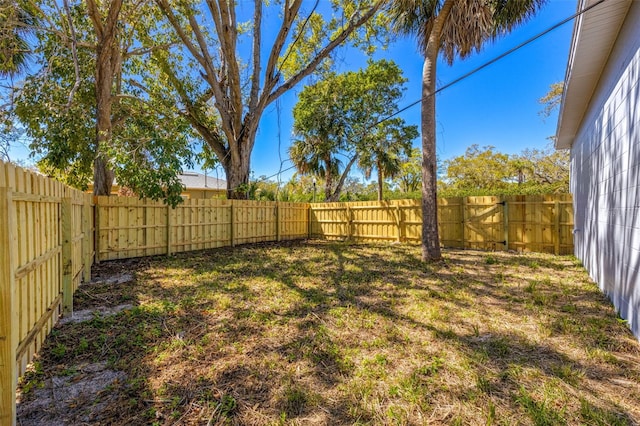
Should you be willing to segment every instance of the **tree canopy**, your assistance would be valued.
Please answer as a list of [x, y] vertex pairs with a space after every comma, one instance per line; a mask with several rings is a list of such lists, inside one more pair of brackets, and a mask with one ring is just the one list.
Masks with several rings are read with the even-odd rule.
[[418, 191], [421, 186], [422, 171], [421, 162], [421, 156], [420, 149], [414, 147], [411, 151], [400, 156], [400, 171], [394, 178], [394, 182], [402, 193], [412, 193]]
[[30, 49], [27, 39], [36, 21], [33, 11], [25, 5], [20, 3], [16, 0], [3, 0], [0, 6], [0, 77], [7, 77], [14, 76], [26, 70]]
[[445, 197], [456, 196], [485, 195], [567, 193], [569, 189], [569, 157], [568, 152], [555, 150], [551, 147], [544, 149], [526, 149], [519, 154], [513, 155], [498, 152], [491, 146], [471, 145], [463, 155], [444, 160], [443, 171], [439, 184], [440, 194]]
[[543, 105], [543, 110], [541, 110], [540, 115], [545, 118], [548, 118], [555, 109], [559, 108], [562, 99], [562, 95], [564, 90], [564, 82], [556, 82], [551, 85], [548, 92], [544, 96], [539, 99], [539, 103]]
[[299, 95], [299, 99], [293, 111], [295, 140], [290, 149], [290, 156], [300, 173], [315, 175], [324, 179], [326, 200], [331, 201], [339, 199], [343, 185], [352, 167], [357, 164], [368, 174], [374, 169], [379, 170], [379, 187], [381, 188], [384, 174], [391, 176], [397, 173], [400, 153], [411, 150], [411, 143], [418, 135], [416, 127], [407, 125], [400, 117], [382, 121], [391, 111], [395, 111], [404, 91], [405, 79], [396, 64], [390, 61], [369, 61], [367, 68], [341, 74], [330, 74], [316, 83], [305, 87]]
[[[142, 3], [124, 5], [117, 21], [116, 53], [112, 52], [118, 63], [110, 65], [113, 73], [105, 82], [109, 106], [105, 113], [106, 127], [97, 128], [100, 108], [98, 82], [97, 28], [101, 28], [106, 10], [91, 12], [83, 1], [68, 6], [67, 13], [60, 13], [53, 3], [42, 1], [38, 9], [47, 28], [39, 28], [33, 49], [35, 59], [34, 70], [17, 90], [15, 112], [31, 141], [30, 147], [38, 159], [38, 166], [44, 172], [80, 189], [95, 181], [96, 158], [103, 157], [103, 172], [113, 172], [120, 185], [130, 188], [138, 195], [165, 199], [172, 204], [179, 202], [182, 188], [178, 175], [185, 165], [190, 165], [195, 132], [175, 107], [161, 69], [150, 58], [151, 49], [136, 47], [140, 34], [148, 33], [152, 28], [136, 21], [150, 9]], [[96, 21], [92, 22], [88, 15], [93, 13]], [[91, 7], [99, 7], [94, 2], [88, 1]], [[105, 189], [102, 195], [110, 193]]]

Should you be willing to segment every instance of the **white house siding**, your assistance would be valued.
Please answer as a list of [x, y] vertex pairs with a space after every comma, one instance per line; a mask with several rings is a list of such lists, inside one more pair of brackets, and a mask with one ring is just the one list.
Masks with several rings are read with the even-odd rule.
[[623, 318], [627, 320], [634, 334], [640, 338], [640, 84], [640, 1], [633, 1], [617, 40], [571, 148], [571, 191], [574, 195], [575, 225], [575, 252], [604, 293], [609, 296]]

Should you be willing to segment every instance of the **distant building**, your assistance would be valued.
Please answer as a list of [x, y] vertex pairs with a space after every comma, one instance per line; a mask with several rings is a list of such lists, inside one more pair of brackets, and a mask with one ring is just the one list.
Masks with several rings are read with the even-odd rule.
[[[212, 176], [194, 172], [186, 172], [179, 175], [181, 181], [185, 188], [181, 194], [184, 199], [203, 199], [218, 198], [226, 196], [227, 184], [225, 180], [219, 179]], [[115, 181], [111, 190], [111, 195], [117, 195], [122, 192], [122, 188]], [[93, 185], [89, 184], [88, 192], [93, 192]]]
[[227, 184], [226, 180], [219, 179], [212, 176], [194, 172], [186, 172], [180, 175], [180, 178], [185, 188], [181, 195], [187, 199], [208, 199], [214, 197], [226, 196]]
[[[608, 0], [576, 18], [556, 139], [556, 147], [571, 149], [571, 190], [574, 200], [574, 238], [575, 254], [583, 263], [592, 278], [612, 301], [621, 317], [625, 319], [636, 336], [640, 337], [640, 1], [624, 0]], [[596, 0], [579, 0], [578, 5], [579, 10], [596, 3]]]

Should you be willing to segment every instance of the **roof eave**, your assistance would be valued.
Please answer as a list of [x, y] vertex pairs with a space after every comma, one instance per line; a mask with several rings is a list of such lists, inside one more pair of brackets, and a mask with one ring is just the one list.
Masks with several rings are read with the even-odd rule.
[[[607, 61], [623, 24], [632, 0], [608, 0], [585, 13], [577, 17], [574, 26], [572, 41], [565, 77], [564, 88], [560, 109], [556, 133], [555, 144], [556, 149], [570, 149], [579, 127], [583, 119]], [[578, 10], [582, 10], [598, 2], [600, 0], [578, 0]]]

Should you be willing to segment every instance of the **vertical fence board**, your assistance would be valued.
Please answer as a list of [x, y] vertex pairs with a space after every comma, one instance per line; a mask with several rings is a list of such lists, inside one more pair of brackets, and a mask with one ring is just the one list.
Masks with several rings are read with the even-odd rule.
[[[100, 260], [108, 260], [198, 250], [246, 243], [307, 238], [309, 225], [308, 204], [235, 200], [188, 200], [174, 209], [160, 202], [127, 197], [97, 197], [96, 202], [96, 216], [100, 218], [109, 217], [108, 221], [100, 220], [98, 238], [101, 243]], [[172, 221], [167, 223], [167, 216]]]
[[61, 276], [63, 296], [63, 309], [65, 315], [72, 315], [73, 311], [72, 274], [72, 264], [73, 260], [72, 255], [72, 206], [70, 198], [65, 197], [62, 201], [61, 208], [61, 235], [62, 241], [61, 262], [62, 266], [61, 271]]
[[[16, 419], [15, 389], [17, 384], [18, 372], [15, 357], [15, 352], [18, 342], [18, 332], [15, 328], [18, 312], [15, 308], [16, 284], [14, 277], [15, 262], [13, 250], [2, 249], [0, 253], [0, 380], [0, 425], [15, 425]], [[15, 229], [12, 212], [13, 204], [9, 188], [0, 187], [0, 247], [11, 248], [13, 241], [13, 233]], [[0, 176], [4, 171], [0, 169]]]

